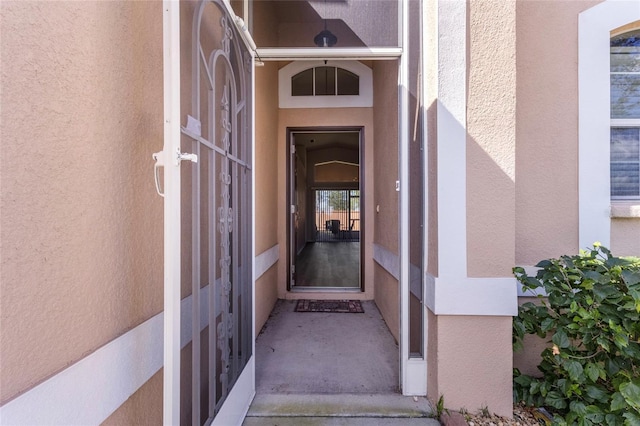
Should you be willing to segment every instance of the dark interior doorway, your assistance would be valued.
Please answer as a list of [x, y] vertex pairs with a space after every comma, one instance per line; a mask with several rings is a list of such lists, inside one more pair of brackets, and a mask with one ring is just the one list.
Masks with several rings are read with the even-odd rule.
[[361, 129], [314, 129], [310, 130], [290, 130], [289, 193], [291, 212], [289, 220], [290, 282], [289, 288], [293, 290], [345, 289], [352, 290], [361, 290], [361, 242], [363, 226], [361, 211], [362, 200], [361, 181]]

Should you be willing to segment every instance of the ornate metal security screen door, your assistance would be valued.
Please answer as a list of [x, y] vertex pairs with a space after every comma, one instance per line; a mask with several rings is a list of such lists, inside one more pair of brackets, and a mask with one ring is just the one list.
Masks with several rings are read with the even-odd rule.
[[[181, 184], [177, 199], [180, 206], [181, 224], [180, 246], [181, 294], [181, 334], [178, 339], [165, 337], [165, 375], [167, 371], [167, 351], [175, 350], [176, 340], [181, 341], [179, 372], [171, 387], [165, 379], [165, 424], [175, 424], [179, 414], [179, 424], [239, 424], [255, 392], [255, 381], [253, 307], [253, 220], [253, 74], [253, 57], [246, 44], [249, 36], [242, 34], [229, 4], [222, 0], [180, 1], [179, 79], [173, 78], [181, 86], [179, 103], [180, 139], [176, 155], [182, 164], [180, 172]], [[165, 67], [176, 64], [167, 64], [167, 36], [165, 32]], [[165, 1], [165, 13], [176, 4], [168, 5]], [[173, 62], [178, 48], [174, 43]], [[165, 140], [165, 163], [167, 158], [167, 145]], [[175, 408], [168, 411], [166, 404], [170, 404]], [[165, 286], [165, 297], [170, 297]]]

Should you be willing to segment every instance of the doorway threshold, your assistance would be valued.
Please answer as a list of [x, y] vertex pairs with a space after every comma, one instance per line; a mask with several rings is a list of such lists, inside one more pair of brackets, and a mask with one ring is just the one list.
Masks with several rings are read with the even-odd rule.
[[324, 292], [331, 293], [362, 293], [361, 287], [334, 287], [312, 286], [303, 286], [297, 287], [297, 286], [290, 289], [289, 292], [296, 293], [296, 292], [303, 293], [320, 293]]

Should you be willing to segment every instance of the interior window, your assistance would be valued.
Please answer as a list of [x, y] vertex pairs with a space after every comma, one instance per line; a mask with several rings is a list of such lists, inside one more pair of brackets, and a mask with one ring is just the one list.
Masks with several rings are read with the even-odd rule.
[[356, 74], [345, 69], [329, 66], [319, 66], [321, 67], [310, 68], [291, 77], [291, 92], [292, 96], [314, 96], [353, 95], [357, 96], [360, 94], [359, 85], [359, 76]]
[[315, 95], [336, 95], [335, 84], [335, 79], [336, 67], [315, 67]]
[[640, 28], [611, 38], [610, 50], [611, 92], [611, 147], [610, 151], [611, 195], [613, 199], [640, 199]]
[[341, 68], [337, 68], [338, 95], [359, 95], [359, 77], [355, 74], [347, 70]]
[[292, 96], [313, 96], [313, 68], [311, 68], [294, 75], [291, 79], [291, 84]]

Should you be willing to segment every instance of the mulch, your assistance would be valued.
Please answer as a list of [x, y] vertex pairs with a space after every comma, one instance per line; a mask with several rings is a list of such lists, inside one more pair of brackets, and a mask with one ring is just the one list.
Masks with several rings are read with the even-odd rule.
[[462, 413], [452, 411], [443, 413], [440, 419], [442, 425], [447, 426], [539, 426], [547, 424], [539, 415], [536, 415], [536, 409], [531, 407], [526, 407], [515, 403], [513, 413], [513, 419], [506, 418], [484, 412], [479, 412], [472, 414], [466, 412]]

